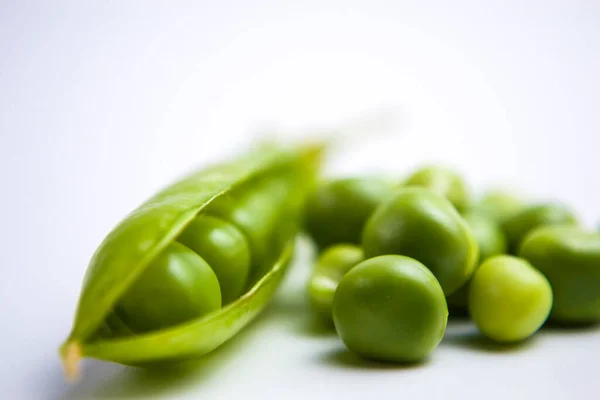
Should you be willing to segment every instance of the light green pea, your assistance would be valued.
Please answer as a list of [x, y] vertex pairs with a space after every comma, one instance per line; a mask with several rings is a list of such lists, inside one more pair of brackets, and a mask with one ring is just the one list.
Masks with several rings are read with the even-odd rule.
[[543, 324], [547, 319], [552, 308], [553, 296], [550, 284], [543, 274], [534, 268], [525, 260], [516, 257], [505, 255], [500, 255], [489, 258], [482, 264], [475, 274], [471, 282], [469, 297], [469, 310], [471, 317], [480, 331], [486, 336], [498, 342], [512, 342], [524, 340], [534, 334]]

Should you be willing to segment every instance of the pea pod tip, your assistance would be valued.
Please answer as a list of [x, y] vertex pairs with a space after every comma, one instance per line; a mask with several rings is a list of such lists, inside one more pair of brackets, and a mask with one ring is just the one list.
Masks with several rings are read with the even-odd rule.
[[83, 354], [81, 344], [75, 341], [70, 341], [63, 346], [61, 350], [61, 357], [63, 365], [65, 376], [68, 382], [74, 383], [79, 377], [80, 375], [80, 364]]

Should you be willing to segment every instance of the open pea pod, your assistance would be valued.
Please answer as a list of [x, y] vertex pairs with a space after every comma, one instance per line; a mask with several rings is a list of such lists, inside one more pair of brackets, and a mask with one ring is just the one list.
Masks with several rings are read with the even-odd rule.
[[276, 290], [291, 257], [305, 195], [312, 185], [318, 170], [322, 146], [304, 146], [292, 149], [274, 145], [268, 145], [256, 149], [231, 162], [223, 163], [195, 172], [167, 187], [132, 212], [110, 232], [93, 255], [85, 276], [72, 330], [60, 350], [67, 376], [76, 377], [81, 357], [90, 357], [130, 365], [135, 365], [197, 357], [210, 352], [235, 335], [264, 308]]

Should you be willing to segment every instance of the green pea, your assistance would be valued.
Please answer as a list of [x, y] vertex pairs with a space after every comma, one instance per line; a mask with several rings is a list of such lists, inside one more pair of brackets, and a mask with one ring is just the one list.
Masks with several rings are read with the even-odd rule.
[[525, 238], [518, 254], [527, 260], [547, 277], [551, 284], [554, 294], [554, 305], [552, 310], [551, 319], [559, 322], [580, 324], [600, 321], [600, 232], [591, 232], [575, 226], [549, 226], [534, 230]]
[[247, 281], [250, 269], [250, 259], [251, 255], [248, 243], [242, 232], [232, 224], [218, 218], [206, 215], [201, 215], [194, 220], [183, 233], [176, 239], [199, 255], [209, 264], [219, 280], [223, 300], [223, 304], [228, 304], [240, 295]]
[[[488, 258], [495, 255], [506, 253], [506, 241], [503, 232], [495, 221], [486, 214], [472, 211], [462, 215], [469, 226], [477, 242], [479, 250], [479, 261], [476, 267]], [[453, 309], [466, 309], [468, 302], [469, 285], [470, 281], [467, 281], [460, 289], [451, 295], [447, 299], [449, 306]]]
[[512, 342], [524, 340], [532, 335], [541, 327], [548, 317], [552, 307], [553, 296], [550, 284], [546, 278], [526, 261], [516, 257], [505, 255], [499, 255], [487, 259], [476, 272], [471, 282], [469, 297], [469, 312], [478, 329], [486, 336], [498, 342]]
[[424, 359], [437, 347], [444, 335], [448, 314], [445, 298], [439, 283], [429, 269], [419, 262], [411, 258], [397, 255], [386, 255], [365, 260], [350, 270], [341, 280], [334, 296], [333, 309], [333, 316], [335, 327], [340, 337], [349, 350], [365, 358], [377, 360], [399, 362], [416, 362]]
[[448, 168], [437, 166], [426, 166], [419, 169], [410, 176], [405, 182], [405, 186], [417, 186], [427, 188], [447, 198], [459, 211], [466, 210], [471, 203], [471, 198], [470, 189], [461, 176], [455, 171]]
[[334, 244], [341, 243], [360, 244], [361, 235], [365, 222], [379, 204], [393, 192], [395, 185], [390, 181], [381, 178], [363, 177], [356, 177], [330, 181], [320, 186], [309, 196], [306, 206], [305, 223], [307, 232], [313, 239], [318, 247], [322, 249]]
[[[206, 261], [184, 245], [174, 242], [152, 262], [141, 277], [133, 284], [115, 307], [117, 313], [129, 328], [134, 332], [146, 332], [182, 323], [188, 320], [202, 316], [221, 307], [221, 292], [219, 282], [215, 273]], [[161, 299], [153, 302], [149, 299]]]
[[366, 258], [388, 254], [406, 255], [420, 261], [430, 269], [439, 281], [446, 295], [450, 295], [466, 282], [474, 270], [478, 257], [478, 249], [476, 240], [471, 230], [452, 204], [445, 198], [427, 189], [413, 187], [400, 189], [395, 195], [380, 205], [368, 221], [363, 232], [363, 248]]
[[513, 215], [527, 207], [522, 198], [512, 193], [500, 190], [497, 189], [487, 192], [476, 206], [474, 207], [479, 211], [486, 213], [491, 218], [501, 224]]
[[522, 240], [529, 232], [538, 227], [550, 225], [576, 224], [577, 220], [572, 211], [560, 204], [540, 204], [527, 207], [506, 220], [502, 226], [507, 238], [509, 252], [515, 255]]
[[251, 250], [252, 264], [250, 280], [251, 284], [260, 278], [281, 250], [272, 245], [277, 241], [276, 231], [284, 219], [282, 215], [289, 197], [290, 190], [288, 181], [278, 177], [257, 179], [219, 198], [208, 206], [206, 212], [210, 215], [216, 216], [235, 225], [246, 237]]
[[364, 259], [363, 252], [361, 248], [355, 245], [347, 244], [338, 244], [328, 248], [323, 252], [319, 258], [311, 276], [308, 287], [309, 296], [313, 309], [321, 320], [328, 323], [332, 323], [332, 307], [334, 295], [339, 282], [344, 275], [352, 268]]

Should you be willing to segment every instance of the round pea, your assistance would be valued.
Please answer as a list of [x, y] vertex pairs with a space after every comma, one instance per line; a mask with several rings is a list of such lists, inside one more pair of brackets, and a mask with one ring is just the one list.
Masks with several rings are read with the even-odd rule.
[[332, 307], [334, 295], [339, 282], [346, 273], [364, 259], [363, 252], [361, 248], [355, 245], [347, 244], [339, 244], [327, 248], [321, 255], [318, 260], [309, 282], [309, 296], [313, 309], [324, 322], [332, 323]]
[[222, 219], [206, 215], [200, 215], [184, 231], [177, 240], [198, 254], [211, 266], [219, 281], [223, 300], [223, 304], [228, 304], [241, 294], [247, 281], [251, 265], [251, 259], [249, 245], [243, 234], [232, 224]]
[[380, 205], [368, 221], [363, 232], [363, 248], [366, 258], [388, 254], [406, 255], [420, 261], [430, 269], [439, 281], [446, 295], [450, 295], [466, 282], [473, 272], [478, 256], [477, 242], [469, 227], [457, 211], [447, 199], [427, 189], [413, 187], [400, 189], [395, 195]]
[[513, 215], [525, 208], [526, 206], [522, 198], [512, 193], [500, 190], [492, 190], [485, 194], [478, 204], [474, 207], [479, 211], [483, 212], [497, 222], [501, 224]]
[[120, 300], [115, 308], [125, 324], [131, 329], [137, 332], [143, 332], [155, 330], [182, 323], [209, 313], [221, 307], [221, 297], [220, 286], [216, 275], [208, 263], [190, 249], [178, 242], [174, 242], [154, 260]]
[[331, 181], [317, 188], [307, 199], [305, 220], [306, 230], [314, 240], [318, 247], [322, 249], [333, 244], [344, 243], [359, 244], [365, 222], [379, 204], [393, 192], [395, 186], [392, 182], [379, 178], [356, 177]]
[[460, 211], [467, 209], [471, 202], [471, 197], [469, 188], [461, 176], [455, 171], [451, 169], [439, 166], [425, 166], [416, 171], [405, 181], [405, 185], [412, 186], [424, 187], [433, 191], [445, 197]]
[[588, 323], [600, 321], [600, 232], [592, 232], [573, 226], [549, 226], [537, 229], [529, 234], [524, 240], [520, 249], [519, 255], [527, 260], [547, 277], [551, 284], [554, 294], [554, 305], [550, 319], [566, 323]]
[[[506, 241], [503, 232], [498, 224], [490, 217], [486, 214], [472, 211], [463, 215], [463, 217], [471, 229], [478, 245], [479, 251], [479, 264], [488, 258], [495, 255], [506, 253]], [[469, 281], [467, 281], [460, 289], [451, 295], [447, 299], [449, 306], [453, 309], [465, 309], [468, 303]]]
[[502, 226], [506, 236], [508, 244], [508, 249], [511, 254], [515, 254], [522, 240], [529, 232], [538, 227], [549, 225], [575, 224], [577, 221], [575, 216], [571, 210], [560, 204], [552, 204], [548, 203], [529, 206], [507, 219]]
[[546, 278], [526, 261], [516, 257], [505, 255], [498, 255], [490, 258], [483, 263], [474, 275], [470, 285], [469, 302], [469, 310], [471, 317], [480, 331], [486, 336], [498, 342], [511, 342], [523, 340], [534, 334], [543, 324], [549, 316], [552, 306], [553, 296], [550, 284]]
[[349, 350], [365, 358], [385, 361], [404, 362], [413, 362], [422, 360], [436, 348], [444, 335], [448, 314], [446, 302], [442, 289], [431, 271], [418, 261], [408, 257], [396, 255], [385, 255], [365, 260], [350, 270], [341, 280], [335, 294], [333, 304], [333, 316], [335, 327], [342, 340]]

